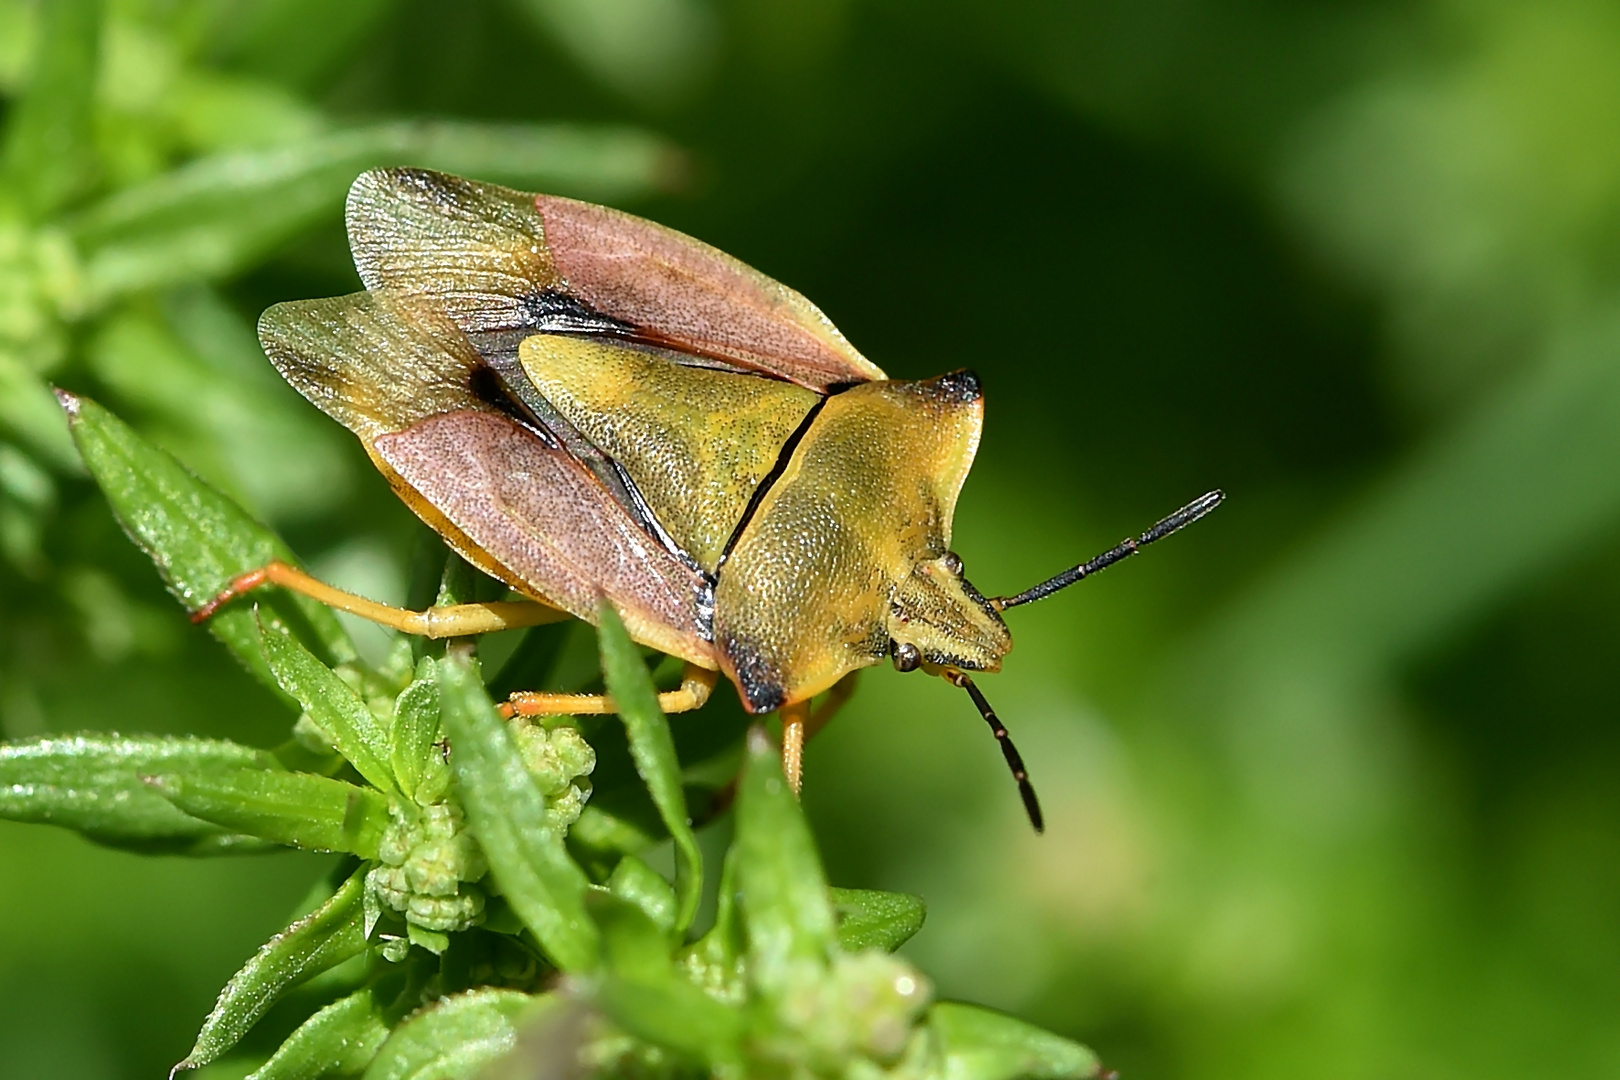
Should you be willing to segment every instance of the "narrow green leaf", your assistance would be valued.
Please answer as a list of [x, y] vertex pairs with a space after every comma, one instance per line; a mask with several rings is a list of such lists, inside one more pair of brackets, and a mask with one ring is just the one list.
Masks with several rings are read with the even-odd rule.
[[677, 932], [683, 935], [694, 919], [702, 888], [702, 859], [687, 812], [679, 762], [668, 721], [658, 704], [656, 690], [646, 666], [610, 602], [600, 604], [598, 632], [605, 682], [624, 724], [635, 764], [674, 842], [676, 858], [676, 886], [680, 902], [675, 924]]
[[537, 998], [512, 990], [480, 989], [442, 999], [434, 1005], [415, 1014], [392, 1034], [364, 1074], [365, 1080], [463, 1080], [516, 1046], [518, 1025], [555, 1004], [552, 998]]
[[197, 161], [148, 182], [121, 191], [83, 214], [74, 224], [74, 237], [87, 253], [85, 274], [92, 294], [101, 298], [193, 279], [219, 277], [246, 266], [320, 216], [338, 214], [348, 186], [359, 172], [376, 166], [412, 164], [597, 197], [621, 197], [665, 186], [679, 165], [679, 156], [659, 139], [631, 129], [592, 130], [552, 125], [487, 125], [446, 122], [399, 122], [333, 133], [294, 144], [222, 154]]
[[739, 1013], [716, 1000], [678, 973], [671, 961], [668, 934], [634, 902], [602, 890], [593, 890], [588, 898], [590, 911], [601, 928], [606, 972], [597, 985], [596, 1002], [609, 1017], [631, 1034], [657, 1045], [714, 1065], [738, 1060], [743, 1020]]
[[931, 1008], [928, 1019], [946, 1057], [945, 1074], [956, 1080], [1065, 1080], [1096, 1077], [1101, 1066], [1094, 1053], [1084, 1046], [992, 1010], [959, 1003], [941, 1002]]
[[433, 744], [440, 738], [440, 711], [437, 686], [434, 680], [434, 660], [424, 657], [417, 667], [416, 678], [397, 696], [390, 738], [390, 762], [394, 774], [408, 796], [415, 799], [426, 771], [429, 755], [438, 753]]
[[625, 855], [612, 872], [606, 884], [609, 892], [634, 904], [667, 935], [675, 933], [678, 910], [678, 901], [674, 891], [666, 879], [637, 855]]
[[212, 1011], [205, 1020], [191, 1052], [170, 1074], [208, 1064], [233, 1047], [283, 994], [292, 987], [357, 955], [365, 946], [362, 905], [364, 868], [350, 877], [330, 899], [308, 916], [296, 921], [264, 945], [224, 987]]
[[598, 888], [587, 893], [587, 908], [601, 932], [604, 967], [613, 975], [636, 982], [654, 983], [673, 979], [673, 968], [670, 961], [670, 946], [666, 933], [634, 902]]
[[722, 864], [714, 924], [703, 937], [679, 954], [678, 961], [690, 977], [712, 996], [725, 1001], [742, 1001], [746, 995], [744, 954], [747, 948], [737, 909], [737, 879], [738, 849], [734, 843], [727, 851]]
[[597, 803], [602, 790], [598, 786], [593, 793], [592, 802], [584, 807], [579, 818], [569, 830], [566, 846], [594, 880], [605, 880], [623, 857], [646, 850], [658, 842], [661, 836], [647, 827], [656, 824], [656, 819], [649, 813], [649, 823], [634, 821], [606, 810]]
[[165, 772], [146, 776], [148, 786], [186, 813], [229, 829], [281, 844], [310, 850], [348, 852], [367, 858], [376, 857], [379, 840], [389, 824], [388, 800], [376, 791], [314, 774], [242, 768], [222, 768], [188, 773]]
[[274, 759], [265, 752], [228, 742], [193, 738], [88, 733], [0, 745], [0, 818], [32, 823], [55, 824], [75, 830], [99, 843], [146, 852], [200, 855], [266, 850], [272, 845], [183, 813], [141, 780], [142, 774], [175, 770], [192, 771], [225, 767], [276, 768]]
[[362, 1072], [374, 1058], [389, 1035], [390, 1030], [373, 991], [367, 988], [331, 1003], [318, 1011], [295, 1030], [265, 1063], [249, 1075], [245, 1080], [316, 1080], [329, 1076], [354, 1076]]
[[23, 206], [36, 217], [43, 216], [80, 193], [90, 179], [94, 164], [92, 114], [101, 18], [100, 0], [53, 0], [42, 6], [42, 27], [27, 90], [8, 115], [4, 149], [0, 156], [0, 181], [17, 193]]
[[[79, 451], [126, 532], [153, 560], [171, 592], [191, 611], [216, 596], [235, 576], [276, 559], [296, 561], [283, 542], [234, 502], [203, 482], [167, 454], [148, 443], [123, 422], [91, 400], [58, 391]], [[287, 624], [311, 635], [334, 663], [349, 662], [357, 657], [352, 644], [330, 609], [307, 598], [268, 589], [257, 602]], [[281, 691], [262, 654], [254, 614], [246, 604], [232, 604], [208, 620], [209, 630], [267, 685]]]
[[609, 974], [599, 982], [594, 1000], [604, 1013], [627, 1032], [647, 1042], [696, 1059], [713, 1067], [735, 1066], [739, 1061], [743, 1022], [742, 1013], [722, 1004], [688, 981], [679, 978], [653, 982], [640, 982]]
[[840, 947], [848, 953], [874, 948], [892, 953], [920, 930], [926, 918], [926, 906], [922, 898], [909, 894], [867, 890], [835, 888], [830, 890], [837, 923], [837, 934]]
[[441, 721], [451, 744], [452, 764], [469, 823], [488, 859], [494, 877], [511, 906], [535, 934], [550, 960], [562, 971], [584, 971], [596, 966], [599, 936], [586, 912], [584, 897], [588, 884], [583, 871], [569, 858], [564, 843], [548, 817], [543, 796], [525, 768], [510, 730], [494, 709], [470, 661], [459, 657], [438, 664]]
[[279, 685], [302, 705], [314, 722], [328, 735], [334, 748], [374, 787], [383, 792], [397, 791], [390, 762], [389, 737], [359, 693], [313, 655], [282, 626], [260, 621], [259, 628], [263, 653]]
[[754, 728], [749, 735], [749, 759], [740, 784], [736, 814], [737, 887], [746, 928], [753, 977], [766, 989], [783, 986], [804, 963], [824, 964], [836, 942], [835, 920], [828, 890], [810, 831], [801, 809], [780, 768], [777, 748], [761, 729]]

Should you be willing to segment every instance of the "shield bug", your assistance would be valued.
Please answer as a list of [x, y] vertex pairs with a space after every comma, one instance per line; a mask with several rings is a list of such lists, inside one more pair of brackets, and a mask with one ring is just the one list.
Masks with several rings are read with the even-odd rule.
[[[964, 370], [917, 382], [888, 380], [806, 298], [698, 240], [613, 209], [408, 168], [366, 172], [351, 187], [345, 220], [364, 293], [279, 304], [265, 311], [258, 328], [265, 353], [295, 389], [354, 432], [400, 498], [460, 555], [524, 599], [406, 612], [341, 592], [279, 562], [243, 573], [195, 617], [258, 585], [274, 583], [406, 632], [453, 637], [574, 617], [594, 622], [600, 602], [613, 603], [633, 639], [686, 661], [681, 689], [660, 695], [666, 712], [699, 707], [723, 672], [751, 713], [783, 712], [784, 769], [797, 790], [803, 741], [846, 697], [855, 673], [888, 657], [899, 671], [924, 670], [965, 689], [999, 741], [1037, 831], [1041, 813], [1018, 752], [969, 673], [997, 670], [1012, 641], [1001, 613], [1070, 585], [1202, 516], [1222, 500], [1214, 491], [1124, 544], [1017, 595], [987, 599], [967, 581], [949, 544], [955, 503], [979, 442], [984, 404], [978, 378]], [[613, 702], [599, 695], [517, 693], [502, 708], [509, 715], [609, 712]], [[810, 699], [831, 691], [813, 714]]]

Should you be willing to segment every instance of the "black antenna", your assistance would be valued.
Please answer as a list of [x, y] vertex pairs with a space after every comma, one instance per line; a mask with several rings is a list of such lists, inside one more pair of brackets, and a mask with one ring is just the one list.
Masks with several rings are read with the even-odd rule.
[[1029, 819], [1036, 833], [1042, 833], [1044, 829], [1043, 815], [1035, 792], [1028, 778], [1026, 767], [1008, 732], [984, 696], [967, 674], [959, 671], [946, 673], [945, 678], [968, 692], [984, 719], [989, 724], [1017, 784]]
[[1223, 501], [1224, 493], [1215, 489], [1160, 521], [1136, 539], [1126, 539], [1114, 548], [1011, 597], [994, 598], [989, 601], [998, 610], [1003, 610], [1044, 598], [1136, 553], [1142, 548], [1173, 533], [1206, 515]]

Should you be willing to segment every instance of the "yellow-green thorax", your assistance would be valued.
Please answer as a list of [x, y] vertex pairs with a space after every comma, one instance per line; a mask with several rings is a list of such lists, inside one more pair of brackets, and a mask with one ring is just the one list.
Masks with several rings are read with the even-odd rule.
[[948, 555], [953, 505], [973, 459], [982, 426], [982, 398], [976, 378], [964, 371], [923, 382], [871, 381], [825, 397], [787, 383], [747, 374], [687, 366], [654, 352], [544, 334], [527, 340], [519, 352], [524, 372], [563, 417], [626, 472], [657, 522], [714, 582], [713, 639], [718, 659], [754, 711], [767, 711], [818, 693], [852, 670], [880, 661], [900, 644], [911, 644], [930, 666], [993, 671], [1011, 643], [1002, 619], [960, 575], [960, 563]]

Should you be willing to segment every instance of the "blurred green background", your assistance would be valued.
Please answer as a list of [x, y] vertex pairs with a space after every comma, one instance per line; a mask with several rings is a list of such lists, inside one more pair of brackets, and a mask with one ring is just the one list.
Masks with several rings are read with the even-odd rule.
[[[216, 733], [270, 745], [292, 718], [186, 619], [74, 464], [42, 388], [50, 380], [99, 398], [272, 522], [323, 575], [398, 600], [416, 527], [347, 436], [284, 388], [258, 354], [249, 327], [267, 303], [356, 289], [341, 230], [342, 191], [361, 167], [409, 162], [616, 203], [695, 234], [806, 293], [896, 378], [973, 366], [988, 390], [986, 439], [958, 512], [956, 546], [981, 589], [1009, 593], [1096, 551], [1215, 485], [1230, 502], [1209, 521], [1066, 595], [1009, 615], [1019, 647], [985, 687], [1021, 745], [1048, 810], [1048, 834], [1032, 837], [999, 757], [965, 696], [935, 679], [869, 672], [852, 707], [808, 749], [806, 800], [836, 884], [923, 893], [931, 919], [907, 950], [947, 994], [998, 1006], [1090, 1044], [1129, 1078], [1620, 1076], [1620, 438], [1620, 9], [1593, 1], [1173, 0], [462, 0], [0, 0], [0, 729], [7, 738], [88, 728]], [[182, 1055], [220, 984], [287, 916], [326, 864], [311, 855], [184, 863], [108, 852], [51, 829], [0, 824], [0, 1077], [153, 1077]]]

